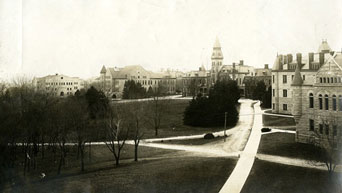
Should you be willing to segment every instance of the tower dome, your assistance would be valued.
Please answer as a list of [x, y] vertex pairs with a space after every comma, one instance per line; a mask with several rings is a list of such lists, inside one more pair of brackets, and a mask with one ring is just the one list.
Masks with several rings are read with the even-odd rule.
[[327, 44], [327, 40], [322, 40], [322, 42], [320, 46], [319, 45], [318, 53], [322, 53], [320, 52], [324, 53], [328, 53], [332, 51], [328, 43]]

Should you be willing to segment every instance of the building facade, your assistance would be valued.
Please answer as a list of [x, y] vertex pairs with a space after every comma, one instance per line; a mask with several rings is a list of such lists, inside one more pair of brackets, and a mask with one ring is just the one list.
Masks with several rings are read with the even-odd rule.
[[99, 89], [105, 92], [108, 97], [117, 98], [121, 98], [123, 93], [124, 85], [126, 81], [131, 80], [141, 84], [147, 91], [150, 87], [155, 90], [162, 85], [165, 90], [166, 94], [172, 94], [176, 93], [176, 81], [177, 77], [176, 73], [169, 71], [157, 73], [145, 70], [142, 66], [136, 65], [128, 66], [121, 68], [107, 68], [103, 66], [100, 72], [100, 76], [97, 81], [97, 85]]
[[[342, 52], [332, 52], [326, 41], [323, 41], [319, 48], [318, 53], [309, 53], [307, 60], [301, 60], [301, 55], [297, 53], [297, 58], [296, 62], [292, 62], [288, 54], [287, 59], [282, 58], [278, 56], [275, 66], [275, 70], [272, 74], [272, 85], [274, 85], [275, 92], [272, 98], [273, 108], [272, 112], [279, 113], [293, 114], [296, 124], [296, 141], [303, 143], [309, 143], [320, 138], [324, 145], [328, 145], [330, 140], [340, 141], [342, 134], [342, 57]], [[286, 97], [282, 95], [285, 89], [288, 91]], [[282, 108], [283, 103], [288, 105], [287, 109]]]
[[53, 75], [49, 75], [44, 77], [36, 78], [33, 79], [33, 83], [36, 89], [36, 90], [41, 91], [48, 93], [49, 93], [54, 96], [64, 97], [72, 95], [74, 95], [76, 91], [80, 90], [84, 88], [84, 81], [81, 79], [77, 77], [71, 77], [63, 75], [57, 74]]

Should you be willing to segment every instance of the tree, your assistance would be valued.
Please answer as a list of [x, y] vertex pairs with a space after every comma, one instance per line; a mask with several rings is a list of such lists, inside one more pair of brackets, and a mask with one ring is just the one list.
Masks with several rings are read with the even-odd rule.
[[121, 151], [124, 146], [127, 139], [129, 130], [126, 125], [126, 130], [125, 132], [124, 118], [126, 118], [121, 115], [124, 115], [124, 110], [118, 103], [117, 106], [112, 107], [108, 112], [107, 117], [107, 121], [106, 127], [107, 131], [106, 136], [106, 141], [105, 143], [107, 147], [113, 155], [115, 159], [115, 163], [117, 167], [119, 164]]
[[133, 134], [134, 148], [135, 146], [134, 153], [135, 157], [134, 158], [135, 161], [138, 161], [138, 148], [141, 140], [144, 134], [142, 130], [143, 130], [143, 126], [145, 121], [145, 115], [144, 108], [143, 104], [139, 103], [133, 103], [127, 106], [128, 117], [130, 118], [130, 128], [133, 128]]
[[192, 100], [189, 104], [185, 111], [183, 120], [185, 125], [200, 126], [222, 126], [225, 121], [225, 114], [227, 111], [227, 125], [230, 126], [235, 125], [238, 119], [238, 113], [236, 109], [238, 102], [240, 96], [238, 87], [235, 81], [229, 80], [222, 80], [217, 82], [211, 89], [208, 97], [202, 96], [200, 95]]
[[154, 92], [152, 100], [148, 102], [148, 107], [147, 107], [149, 110], [147, 116], [148, 116], [150, 121], [149, 122], [153, 127], [155, 131], [155, 136], [158, 136], [158, 131], [161, 125], [162, 120], [164, 116], [167, 111], [170, 101], [166, 99], [161, 99], [160, 96], [161, 96], [164, 89], [164, 87], [163, 86], [159, 87], [159, 85]]
[[142, 86], [139, 82], [137, 83], [133, 80], [129, 80], [125, 82], [123, 92], [123, 99], [137, 99], [144, 98], [146, 95], [146, 91], [144, 87], [142, 87]]

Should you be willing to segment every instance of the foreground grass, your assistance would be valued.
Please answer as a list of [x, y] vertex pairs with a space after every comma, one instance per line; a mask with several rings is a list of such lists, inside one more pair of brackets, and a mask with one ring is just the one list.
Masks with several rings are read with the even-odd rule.
[[255, 160], [253, 167], [249, 176], [241, 192], [242, 193], [253, 193], [257, 192], [270, 193], [282, 193], [286, 192], [297, 193], [337, 193], [342, 192], [342, 174], [334, 174], [330, 176], [328, 172], [319, 170], [299, 167], [279, 164], [260, 160]]
[[262, 115], [263, 121], [263, 125], [266, 126], [294, 126], [296, 125], [294, 120], [293, 118], [285, 117], [276, 116], [268, 115]]
[[295, 134], [287, 133], [269, 133], [271, 134], [262, 135], [261, 140], [259, 146], [258, 153], [273, 155], [280, 156], [303, 159], [314, 160], [320, 161], [321, 160], [320, 156], [312, 145], [299, 143], [295, 142]]
[[[134, 162], [131, 155], [122, 154], [124, 158], [119, 167], [115, 167], [113, 160], [99, 161], [99, 159], [107, 160], [107, 156], [94, 156], [94, 160], [97, 159], [96, 163], [88, 164], [85, 172], [80, 172], [78, 167], [74, 167], [64, 168], [63, 174], [58, 176], [52, 173], [48, 173], [46, 178], [41, 180], [37, 176], [31, 175], [25, 178], [21, 176], [20, 180], [7, 187], [3, 192], [100, 192], [181, 192], [218, 192], [234, 168], [237, 160], [223, 158], [201, 157], [187, 155], [182, 151], [160, 150], [159, 149], [149, 154], [148, 158], [141, 158], [139, 162]], [[152, 148], [140, 147], [146, 153], [151, 152]]]
[[[234, 168], [236, 163], [235, 159], [199, 157], [187, 152], [146, 147], [139, 147], [139, 162], [133, 162], [134, 152], [134, 147], [131, 145], [126, 145], [123, 150], [119, 167], [115, 167], [113, 157], [106, 146], [102, 145], [92, 146], [91, 161], [87, 156], [85, 160], [85, 167], [86, 171], [80, 173], [80, 160], [76, 159], [77, 153], [76, 148], [71, 146], [68, 154], [65, 167], [63, 167], [61, 175], [57, 175], [58, 159], [54, 161], [52, 154], [46, 151], [46, 157], [40, 161], [36, 170], [31, 170], [25, 178], [20, 171], [23, 169], [18, 166], [16, 172], [10, 182], [6, 184], [2, 184], [4, 189], [0, 192], [218, 192]], [[43, 180], [38, 177], [41, 171], [47, 175]]]

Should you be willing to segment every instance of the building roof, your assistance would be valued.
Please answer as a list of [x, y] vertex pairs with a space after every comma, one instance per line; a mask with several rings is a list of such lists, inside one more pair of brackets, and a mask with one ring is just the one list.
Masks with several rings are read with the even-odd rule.
[[280, 57], [282, 56], [278, 55], [277, 56], [274, 63], [272, 70], [280, 70], [280, 64], [281, 66], [280, 61]]
[[297, 64], [296, 67], [294, 78], [292, 82], [291, 86], [301, 86], [303, 82], [300, 71], [300, 64]]
[[106, 69], [104, 65], [103, 66], [100, 72], [102, 75], [102, 73], [106, 73]]
[[218, 38], [217, 36], [213, 47], [216, 48], [221, 48], [221, 46]]
[[327, 42], [327, 40], [323, 40], [320, 46], [319, 47], [318, 51], [319, 53], [322, 52], [327, 53], [331, 51], [332, 51], [330, 47]]

